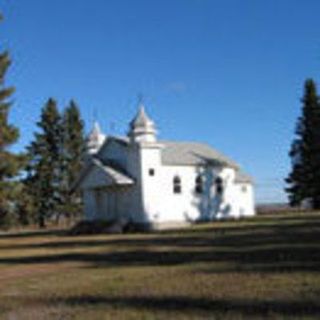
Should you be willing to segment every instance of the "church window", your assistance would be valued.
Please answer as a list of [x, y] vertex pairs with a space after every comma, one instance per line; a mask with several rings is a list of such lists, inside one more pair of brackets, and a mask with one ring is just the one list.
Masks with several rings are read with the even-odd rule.
[[181, 180], [179, 176], [175, 176], [173, 180], [173, 192], [176, 194], [180, 194], [181, 192]]
[[216, 187], [216, 193], [221, 196], [223, 192], [223, 182], [221, 178], [219, 176], [218, 179], [217, 177], [215, 181]]
[[154, 176], [155, 174], [155, 170], [152, 168], [150, 168], [149, 171], [149, 176]]
[[198, 175], [195, 180], [195, 192], [198, 194], [202, 194], [203, 192], [203, 180], [201, 176], [199, 175]]
[[247, 191], [247, 186], [243, 185], [241, 189], [243, 193], [246, 193]]

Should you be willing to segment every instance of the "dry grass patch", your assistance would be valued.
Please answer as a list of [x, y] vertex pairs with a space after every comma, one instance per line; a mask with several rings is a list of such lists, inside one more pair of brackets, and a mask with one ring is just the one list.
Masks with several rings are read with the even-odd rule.
[[270, 216], [241, 221], [221, 222], [196, 226], [184, 230], [146, 234], [89, 236], [69, 237], [62, 231], [7, 234], [0, 235], [0, 318], [5, 319], [174, 319], [242, 319], [266, 317], [284, 319], [317, 319], [320, 315], [319, 295], [320, 291], [320, 215], [316, 213], [303, 214], [294, 213], [285, 215]]

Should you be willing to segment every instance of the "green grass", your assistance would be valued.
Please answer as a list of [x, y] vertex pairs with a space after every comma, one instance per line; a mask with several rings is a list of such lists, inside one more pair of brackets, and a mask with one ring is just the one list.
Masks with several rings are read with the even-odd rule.
[[246, 319], [250, 318], [303, 319], [320, 319], [320, 213], [294, 213], [284, 215], [264, 216], [242, 221], [221, 222], [199, 225], [183, 230], [144, 234], [87, 236], [69, 237], [63, 231], [27, 232], [0, 234], [0, 319], [195, 319]]

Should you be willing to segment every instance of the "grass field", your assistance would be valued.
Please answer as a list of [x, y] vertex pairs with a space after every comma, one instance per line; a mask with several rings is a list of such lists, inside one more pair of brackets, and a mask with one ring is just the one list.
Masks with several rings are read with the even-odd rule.
[[294, 214], [262, 216], [249, 220], [198, 225], [186, 230], [144, 234], [69, 237], [62, 231], [34, 232], [23, 232], [0, 235], [0, 319], [195, 319], [238, 319], [259, 318], [294, 319], [320, 319], [320, 213], [295, 213]]

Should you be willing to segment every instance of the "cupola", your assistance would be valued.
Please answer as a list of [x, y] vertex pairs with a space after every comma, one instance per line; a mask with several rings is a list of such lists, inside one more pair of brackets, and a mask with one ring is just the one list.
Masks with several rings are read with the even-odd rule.
[[88, 136], [86, 140], [86, 145], [87, 153], [90, 155], [97, 153], [104, 142], [106, 138], [106, 137], [102, 132], [98, 123], [99, 122], [95, 122], [91, 131]]
[[130, 138], [132, 142], [156, 142], [156, 135], [157, 131], [156, 131], [154, 122], [150, 119], [146, 113], [144, 105], [140, 104], [138, 112], [134, 118], [130, 123], [130, 126], [128, 135]]

